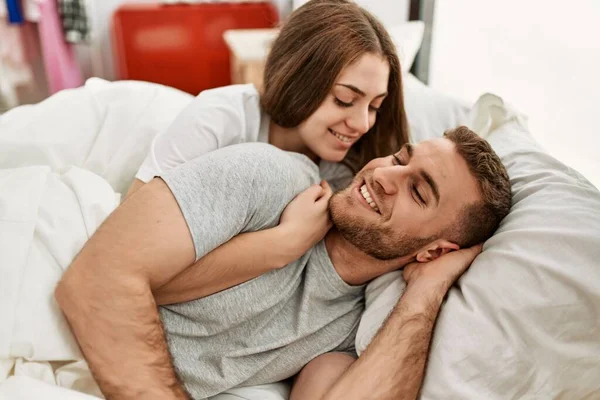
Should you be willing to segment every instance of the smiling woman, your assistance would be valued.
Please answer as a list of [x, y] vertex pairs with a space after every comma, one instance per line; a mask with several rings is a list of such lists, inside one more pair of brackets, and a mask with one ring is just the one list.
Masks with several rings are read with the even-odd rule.
[[273, 122], [270, 133], [270, 143], [287, 150], [301, 152], [315, 160], [322, 159], [329, 161], [343, 161], [351, 146], [358, 142], [375, 124], [379, 110], [387, 94], [387, 84], [389, 77], [389, 64], [381, 56], [367, 53], [351, 64], [343, 69], [331, 90], [319, 107], [305, 120], [296, 127], [286, 128]]
[[[329, 162], [341, 162], [355, 172], [375, 157], [389, 155], [408, 142], [408, 130], [403, 101], [401, 69], [395, 46], [382, 24], [369, 13], [352, 2], [344, 0], [313, 0], [296, 10], [284, 25], [273, 44], [265, 65], [263, 91], [259, 92], [253, 85], [235, 85], [202, 92], [176, 119], [169, 128], [154, 139], [148, 156], [140, 168], [129, 194], [133, 193], [144, 183], [174, 167], [217, 148], [237, 143], [258, 141], [270, 143], [284, 150], [303, 153], [323, 167]], [[351, 175], [346, 168], [322, 168], [322, 177], [332, 182]]]

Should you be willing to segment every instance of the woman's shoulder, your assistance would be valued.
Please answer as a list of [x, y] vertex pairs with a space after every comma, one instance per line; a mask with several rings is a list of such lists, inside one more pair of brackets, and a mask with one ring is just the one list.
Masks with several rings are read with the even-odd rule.
[[268, 125], [260, 106], [260, 94], [253, 84], [238, 84], [203, 90], [177, 118], [183, 121], [187, 121], [188, 125], [192, 125], [196, 131], [209, 130], [220, 138], [218, 147], [222, 147], [223, 143], [230, 144], [243, 142], [266, 141], [263, 127]]

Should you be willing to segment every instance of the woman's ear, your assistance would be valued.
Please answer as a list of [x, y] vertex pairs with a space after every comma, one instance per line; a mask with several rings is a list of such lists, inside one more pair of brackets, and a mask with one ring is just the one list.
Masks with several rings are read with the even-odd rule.
[[443, 239], [439, 239], [431, 243], [423, 248], [417, 253], [416, 258], [417, 262], [429, 262], [434, 260], [451, 251], [459, 250], [461, 248], [456, 244]]

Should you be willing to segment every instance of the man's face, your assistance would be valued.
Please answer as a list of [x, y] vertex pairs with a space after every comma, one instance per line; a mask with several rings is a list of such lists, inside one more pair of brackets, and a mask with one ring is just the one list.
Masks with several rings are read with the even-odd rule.
[[480, 199], [476, 180], [471, 174], [465, 160], [456, 152], [454, 143], [447, 139], [440, 138], [413, 145], [405, 145], [396, 155], [372, 160], [357, 175], [349, 187], [335, 194], [330, 201], [330, 209], [334, 225], [345, 238], [361, 250], [375, 258], [387, 260], [407, 256], [411, 256], [441, 237], [444, 231], [451, 228], [462, 208]]

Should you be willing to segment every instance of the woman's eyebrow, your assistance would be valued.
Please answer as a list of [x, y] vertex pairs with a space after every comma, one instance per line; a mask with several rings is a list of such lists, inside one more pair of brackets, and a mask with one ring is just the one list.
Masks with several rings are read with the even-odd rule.
[[[347, 84], [339, 83], [335, 85], [337, 85], [345, 87], [351, 90], [364, 98], [366, 95], [367, 94], [355, 86], [350, 84]], [[385, 92], [374, 97], [376, 98], [383, 97], [387, 96], [387, 94], [389, 93]]]

